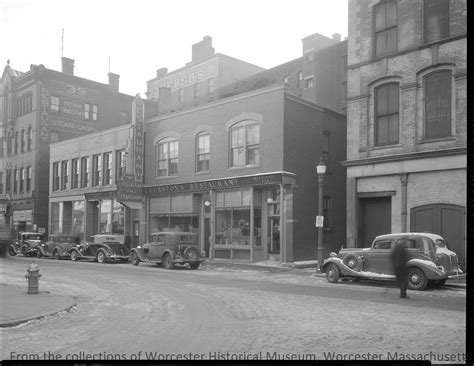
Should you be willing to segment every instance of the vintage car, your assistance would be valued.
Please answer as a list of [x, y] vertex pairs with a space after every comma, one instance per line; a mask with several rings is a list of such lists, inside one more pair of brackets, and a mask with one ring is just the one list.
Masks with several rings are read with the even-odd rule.
[[18, 235], [18, 239], [9, 246], [8, 251], [10, 256], [16, 256], [17, 254], [21, 254], [25, 256], [37, 256], [38, 251], [38, 247], [44, 242], [44, 234], [36, 232], [20, 232]]
[[140, 262], [144, 262], [162, 264], [165, 269], [173, 269], [175, 264], [184, 264], [188, 263], [191, 269], [197, 269], [204, 260], [205, 252], [200, 253], [197, 243], [197, 235], [191, 232], [158, 232], [152, 234], [152, 241], [132, 249], [131, 254], [131, 263], [137, 267]]
[[51, 234], [48, 239], [46, 243], [43, 242], [38, 248], [37, 254], [38, 258], [43, 256], [48, 257], [53, 257], [56, 259], [69, 258], [71, 254], [72, 248], [78, 245], [80, 240], [77, 236], [73, 235], [63, 234]]
[[76, 261], [82, 259], [93, 259], [100, 263], [109, 262], [128, 262], [130, 254], [130, 250], [124, 244], [120, 242], [116, 235], [106, 234], [92, 235], [92, 241], [83, 242], [77, 246], [72, 248], [71, 253], [71, 260]]
[[395, 280], [394, 270], [391, 258], [391, 253], [394, 246], [403, 243], [407, 247], [408, 287], [413, 290], [424, 290], [428, 284], [438, 287], [442, 286], [448, 278], [454, 278], [463, 276], [462, 271], [459, 267], [458, 258], [455, 253], [447, 249], [443, 238], [439, 235], [427, 233], [399, 233], [376, 236], [370, 248], [351, 248], [341, 249], [338, 254], [331, 253], [330, 258], [326, 259], [323, 265], [323, 269], [329, 282], [336, 283], [340, 277], [345, 277], [355, 279]]

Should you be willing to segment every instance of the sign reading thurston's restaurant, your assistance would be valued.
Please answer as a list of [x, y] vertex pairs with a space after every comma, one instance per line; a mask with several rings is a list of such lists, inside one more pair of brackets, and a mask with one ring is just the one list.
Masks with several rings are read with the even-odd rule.
[[121, 180], [117, 181], [117, 200], [121, 202], [138, 202], [143, 203], [142, 196], [142, 183], [136, 181], [134, 175], [125, 175]]
[[261, 175], [240, 177], [194, 182], [181, 183], [177, 184], [164, 185], [149, 187], [144, 187], [143, 191], [145, 195], [155, 194], [183, 192], [202, 191], [213, 189], [223, 189], [236, 188], [248, 186], [274, 184], [283, 183], [283, 174], [269, 174], [267, 175]]
[[144, 129], [143, 125], [144, 121], [144, 103], [141, 98], [137, 97], [134, 101], [135, 117], [134, 125], [135, 130], [134, 147], [134, 159], [135, 179], [140, 182], [142, 182], [143, 172], [143, 139]]

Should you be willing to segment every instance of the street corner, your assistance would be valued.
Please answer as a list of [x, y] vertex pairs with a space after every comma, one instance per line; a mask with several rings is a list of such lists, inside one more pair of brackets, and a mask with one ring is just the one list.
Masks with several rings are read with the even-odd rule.
[[40, 291], [36, 294], [27, 294], [27, 287], [0, 283], [0, 304], [1, 308], [0, 319], [0, 327], [11, 327], [32, 320], [37, 319], [56, 314], [62, 311], [69, 311], [77, 302], [70, 296], [50, 293], [46, 291]]

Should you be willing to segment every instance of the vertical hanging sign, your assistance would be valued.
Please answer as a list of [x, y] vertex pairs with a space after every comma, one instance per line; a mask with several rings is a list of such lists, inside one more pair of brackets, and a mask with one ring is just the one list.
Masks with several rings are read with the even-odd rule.
[[142, 99], [137, 95], [133, 101], [132, 110], [132, 124], [134, 128], [134, 147], [133, 151], [134, 155], [134, 168], [135, 180], [138, 182], [142, 182], [143, 178], [143, 169], [144, 137], [144, 103]]
[[41, 87], [40, 104], [40, 141], [42, 142], [49, 143], [50, 134], [49, 117], [49, 104], [50, 94], [49, 89], [45, 88], [46, 87]]

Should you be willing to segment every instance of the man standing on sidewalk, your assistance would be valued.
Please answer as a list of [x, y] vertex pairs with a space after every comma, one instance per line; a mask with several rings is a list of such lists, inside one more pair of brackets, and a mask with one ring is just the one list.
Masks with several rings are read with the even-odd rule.
[[407, 261], [406, 244], [404, 240], [398, 240], [395, 244], [394, 248], [392, 250], [392, 261], [394, 268], [398, 285], [400, 289], [400, 297], [408, 299], [407, 292]]

